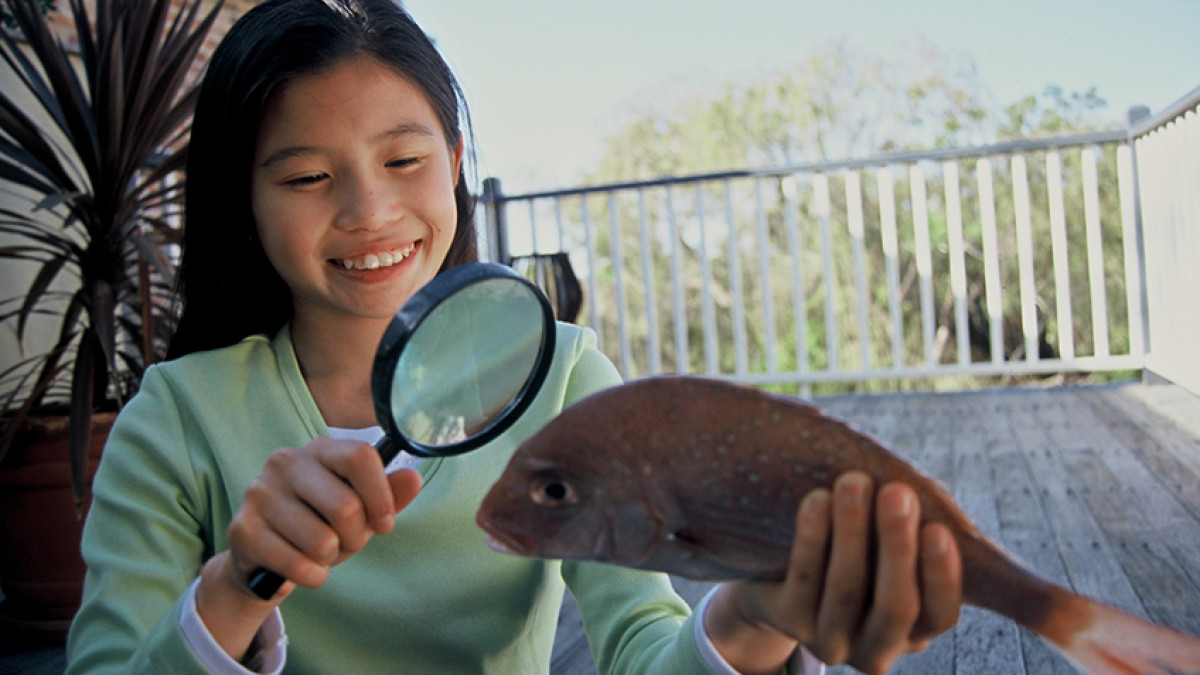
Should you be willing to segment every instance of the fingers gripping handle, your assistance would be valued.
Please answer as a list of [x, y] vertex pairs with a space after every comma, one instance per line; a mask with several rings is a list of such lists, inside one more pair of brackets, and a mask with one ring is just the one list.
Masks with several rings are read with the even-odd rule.
[[[285, 580], [282, 576], [265, 568], [257, 568], [252, 572], [247, 581], [247, 585], [256, 596], [263, 600], [270, 600], [278, 591]], [[380, 454], [385, 467], [401, 450], [385, 436], [376, 443], [376, 448]]]
[[[265, 568], [257, 568], [252, 572], [247, 581], [247, 585], [256, 596], [263, 600], [270, 600], [279, 590], [285, 580], [282, 576]], [[380, 454], [385, 466], [401, 451], [387, 436], [377, 442], [375, 447]]]

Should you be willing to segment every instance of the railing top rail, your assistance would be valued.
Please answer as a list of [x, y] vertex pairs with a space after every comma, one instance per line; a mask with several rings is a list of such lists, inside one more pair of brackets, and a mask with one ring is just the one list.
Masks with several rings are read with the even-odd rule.
[[[1130, 137], [1130, 129], [1121, 128], [1036, 139], [1021, 139], [988, 145], [959, 148], [942, 148], [885, 153], [864, 158], [797, 163], [775, 167], [696, 174], [639, 181], [628, 181], [509, 195], [498, 195], [502, 202], [585, 195], [625, 190], [764, 176], [778, 176], [799, 173], [815, 173], [849, 169], [985, 156], [1002, 155], [1064, 147], [1127, 141]], [[1200, 88], [1194, 93], [1200, 96]]]
[[1130, 138], [1137, 138], [1151, 131], [1200, 106], [1200, 86], [1198, 86], [1156, 114], [1150, 115], [1134, 123], [1129, 131]]

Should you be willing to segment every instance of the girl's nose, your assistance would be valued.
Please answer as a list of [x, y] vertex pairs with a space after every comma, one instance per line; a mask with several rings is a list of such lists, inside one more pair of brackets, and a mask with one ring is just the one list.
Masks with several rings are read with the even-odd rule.
[[338, 228], [348, 230], [376, 230], [399, 219], [400, 210], [397, 198], [387, 181], [370, 175], [359, 175], [345, 181], [340, 192], [341, 206], [336, 224]]

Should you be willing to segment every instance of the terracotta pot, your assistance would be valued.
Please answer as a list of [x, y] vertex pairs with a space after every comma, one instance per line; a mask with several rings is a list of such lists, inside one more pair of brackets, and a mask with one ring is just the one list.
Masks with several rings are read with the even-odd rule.
[[30, 419], [18, 434], [0, 466], [0, 578], [4, 600], [0, 607], [0, 626], [35, 632], [64, 635], [80, 603], [85, 567], [79, 551], [83, 520], [91, 501], [90, 484], [115, 415], [109, 413], [94, 415], [89, 450], [88, 488], [85, 492], [81, 514], [77, 514], [70, 483], [66, 416]]

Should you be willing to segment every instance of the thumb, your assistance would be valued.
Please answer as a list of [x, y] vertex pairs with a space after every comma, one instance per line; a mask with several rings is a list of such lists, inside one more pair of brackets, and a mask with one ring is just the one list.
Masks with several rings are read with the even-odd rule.
[[398, 513], [408, 506], [418, 495], [422, 486], [422, 480], [420, 474], [414, 469], [405, 468], [391, 473], [387, 476], [392, 493], [395, 506], [395, 512]]

